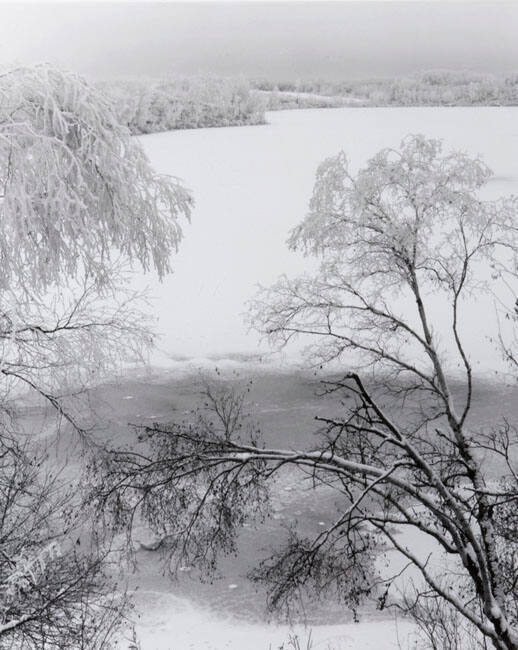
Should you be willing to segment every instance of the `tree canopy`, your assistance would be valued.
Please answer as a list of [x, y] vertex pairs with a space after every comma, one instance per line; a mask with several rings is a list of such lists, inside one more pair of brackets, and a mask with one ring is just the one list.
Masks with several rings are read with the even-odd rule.
[[171, 270], [171, 253], [177, 249], [181, 236], [180, 217], [190, 215], [191, 197], [176, 179], [159, 175], [153, 171], [141, 147], [116, 120], [112, 107], [103, 94], [76, 76], [45, 65], [35, 67], [10, 69], [0, 74], [0, 211], [4, 233], [0, 240], [1, 288], [21, 287], [35, 293], [43, 291], [80, 273], [85, 273], [101, 285], [110, 281], [109, 265], [118, 256], [140, 263], [145, 270], [155, 268], [160, 277]]
[[[385, 148], [354, 176], [350, 173], [344, 152], [323, 162], [319, 168], [308, 215], [289, 237], [289, 246], [320, 258], [319, 272], [313, 277], [281, 278], [276, 285], [265, 290], [252, 306], [252, 319], [258, 329], [267, 333], [274, 343], [285, 343], [292, 336], [305, 333], [314, 336], [314, 361], [327, 360], [356, 350], [355, 360], [363, 364], [373, 363], [391, 372], [421, 370], [432, 361], [428, 349], [431, 327], [436, 329], [435, 345], [440, 353], [438, 331], [450, 338], [461, 360], [464, 352], [459, 336], [459, 306], [464, 296], [493, 290], [495, 280], [516, 272], [516, 198], [510, 197], [494, 201], [481, 201], [478, 192], [492, 174], [483, 162], [458, 152], [442, 155], [442, 142], [412, 135], [403, 141], [399, 150]], [[425, 314], [423, 300], [437, 294], [445, 300], [447, 323], [422, 323], [422, 317], [434, 320], [435, 314]]]
[[171, 259], [182, 237], [181, 218], [189, 218], [193, 199], [177, 179], [155, 173], [138, 142], [116, 119], [111, 105], [104, 95], [77, 76], [45, 65], [7, 69], [0, 76], [0, 214], [4, 228], [0, 243], [0, 262], [3, 271], [0, 283], [1, 368], [4, 379], [19, 380], [48, 397], [65, 378], [77, 386], [91, 370], [97, 374], [126, 355], [135, 358], [150, 342], [149, 322], [138, 309], [138, 297], [128, 289], [126, 271], [134, 263], [146, 270], [154, 269], [160, 278], [171, 270]]

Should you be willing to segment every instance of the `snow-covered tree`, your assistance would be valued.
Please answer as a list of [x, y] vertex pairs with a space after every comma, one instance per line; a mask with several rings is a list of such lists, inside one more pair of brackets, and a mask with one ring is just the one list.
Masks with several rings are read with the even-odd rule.
[[125, 274], [136, 263], [146, 270], [154, 269], [161, 278], [171, 270], [171, 258], [181, 239], [180, 217], [189, 217], [191, 197], [176, 179], [155, 174], [139, 144], [117, 122], [109, 104], [100, 93], [79, 78], [47, 66], [6, 70], [0, 77], [0, 215], [2, 223], [0, 242], [0, 347], [0, 371], [5, 379], [20, 381], [46, 395], [67, 378], [76, 383], [116, 362], [125, 354], [137, 355], [149, 344], [151, 334], [137, 307], [139, 303], [127, 288]]
[[[122, 521], [137, 507], [157, 533], [172, 539], [170, 552], [210, 566], [218, 546], [231, 549], [236, 529], [264, 498], [269, 480], [287, 467], [297, 468], [317, 488], [336, 491], [337, 519], [312, 538], [293, 533], [284, 546], [254, 576], [270, 584], [272, 606], [289, 605], [302, 590], [329, 591], [355, 610], [367, 595], [377, 596], [379, 608], [396, 603], [401, 580], [375, 562], [381, 549], [390, 550], [424, 580], [410, 606], [424, 622], [429, 619], [421, 599], [437, 598], [439, 609], [472, 629], [473, 637], [500, 650], [518, 649], [518, 570], [516, 559], [518, 484], [516, 466], [517, 430], [494, 414], [494, 427], [480, 432], [471, 419], [476, 380], [465, 340], [464, 299], [491, 290], [494, 282], [515, 283], [518, 257], [515, 198], [484, 202], [478, 193], [491, 174], [482, 162], [458, 152], [443, 154], [441, 142], [414, 135], [405, 139], [399, 148], [380, 151], [359, 173], [352, 175], [343, 152], [320, 165], [308, 215], [293, 232], [288, 243], [321, 260], [317, 272], [297, 279], [281, 278], [273, 287], [264, 290], [253, 306], [253, 323], [276, 344], [287, 345], [293, 336], [309, 336], [311, 361], [320, 364], [339, 359], [342, 377], [324, 384], [325, 391], [341, 398], [342, 412], [319, 418], [319, 441], [310, 449], [266, 448], [239, 423], [239, 403], [229, 395], [210, 400], [212, 416], [183, 424], [155, 425], [142, 431], [139, 454], [121, 452], [108, 457], [100, 503], [111, 504]], [[411, 531], [435, 547], [435, 560], [406, 540]], [[462, 381], [450, 379], [450, 366], [461, 367]], [[431, 309], [431, 301], [442, 300], [442, 310]]]
[[109, 631], [102, 612], [107, 610], [106, 582], [101, 579], [105, 551], [91, 542], [88, 554], [72, 547], [64, 514], [80, 507], [77, 492], [69, 502], [61, 493], [64, 485], [48, 478], [53, 470], [39, 461], [41, 441], [19, 445], [20, 428], [10, 399], [22, 390], [32, 392], [56, 413], [56, 423], [65, 423], [86, 439], [81, 410], [74, 410], [70, 397], [124, 360], [141, 356], [152, 341], [152, 333], [139, 308], [140, 297], [129, 290], [127, 280], [133, 266], [155, 271], [161, 279], [171, 268], [171, 257], [181, 241], [181, 219], [190, 216], [191, 197], [177, 179], [155, 174], [139, 144], [115, 118], [110, 102], [81, 78], [46, 65], [5, 69], [0, 74], [0, 269], [0, 583], [0, 645], [15, 643], [13, 647], [84, 648], [105, 647], [87, 635]]

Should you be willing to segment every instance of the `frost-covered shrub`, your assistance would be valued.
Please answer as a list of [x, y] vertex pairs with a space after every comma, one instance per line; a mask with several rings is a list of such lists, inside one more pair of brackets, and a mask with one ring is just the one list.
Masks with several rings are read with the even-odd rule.
[[107, 84], [101, 84], [103, 90], [111, 99], [120, 121], [127, 126], [133, 134], [151, 133], [178, 129], [216, 127], [264, 123], [264, 102], [258, 93], [251, 90], [248, 82], [243, 78], [220, 78], [213, 76], [198, 76], [194, 77], [171, 77], [162, 81], [123, 81]]

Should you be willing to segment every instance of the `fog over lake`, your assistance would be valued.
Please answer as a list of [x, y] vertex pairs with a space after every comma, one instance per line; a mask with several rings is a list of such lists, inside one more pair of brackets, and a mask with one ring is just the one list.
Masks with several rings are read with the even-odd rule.
[[[157, 171], [179, 176], [192, 191], [196, 202], [191, 224], [185, 224], [185, 236], [174, 262], [175, 273], [160, 284], [150, 275], [138, 279], [136, 286], [150, 285], [153, 297], [151, 310], [158, 318], [157, 329], [162, 338], [152, 359], [153, 363], [166, 364], [177, 358], [223, 358], [234, 355], [268, 354], [271, 348], [254, 332], [248, 332], [243, 315], [258, 283], [267, 285], [283, 273], [293, 275], [311, 269], [314, 262], [288, 250], [285, 244], [289, 231], [304, 217], [312, 190], [317, 166], [324, 158], [344, 149], [354, 171], [382, 147], [397, 146], [405, 135], [418, 133], [443, 139], [445, 150], [452, 148], [483, 158], [495, 175], [483, 192], [484, 199], [518, 192], [518, 107], [399, 108], [358, 108], [288, 111], [268, 113], [268, 125], [261, 126], [178, 131], [144, 136], [140, 139]], [[494, 345], [488, 341], [480, 347], [481, 332], [494, 337], [496, 325], [494, 300], [490, 297], [467, 306], [463, 325], [477, 359], [476, 369], [484, 372], [495, 365]], [[286, 355], [296, 361], [301, 359], [301, 343], [290, 346]]]

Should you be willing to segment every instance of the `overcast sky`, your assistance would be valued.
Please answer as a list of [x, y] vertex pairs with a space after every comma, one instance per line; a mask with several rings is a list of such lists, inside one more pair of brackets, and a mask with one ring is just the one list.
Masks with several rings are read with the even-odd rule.
[[169, 72], [180, 73], [211, 72], [277, 79], [316, 78], [338, 79], [400, 75], [431, 68], [459, 68], [484, 71], [518, 71], [518, 2], [359, 2], [177, 3], [74, 3], [0, 4], [0, 60], [21, 62], [50, 61], [89, 76], [160, 76]]

